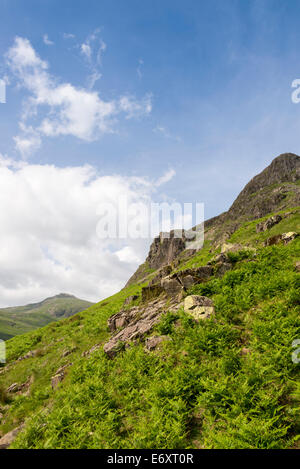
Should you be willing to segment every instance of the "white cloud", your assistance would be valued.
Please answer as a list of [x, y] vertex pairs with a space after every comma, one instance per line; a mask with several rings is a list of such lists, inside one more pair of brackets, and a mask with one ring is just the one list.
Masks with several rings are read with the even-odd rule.
[[175, 170], [173, 169], [169, 169], [167, 172], [156, 181], [155, 186], [158, 187], [170, 181], [176, 174]]
[[16, 136], [14, 137], [15, 145], [16, 148], [23, 158], [26, 158], [35, 151], [41, 146], [41, 139], [39, 135], [37, 134], [31, 133], [33, 134], [27, 133], [29, 134], [25, 134], [22, 136]]
[[168, 139], [175, 140], [178, 142], [181, 142], [182, 140], [180, 137], [172, 135], [166, 128], [160, 125], [157, 125], [153, 130], [153, 132], [158, 133], [159, 133], [164, 136], [164, 137]]
[[[127, 119], [149, 114], [152, 108], [151, 95], [147, 95], [139, 101], [134, 97], [123, 96], [118, 100], [104, 101], [99, 94], [88, 89], [75, 87], [70, 83], [61, 83], [49, 73], [49, 67], [46, 61], [41, 59], [27, 39], [17, 37], [6, 55], [8, 66], [20, 85], [30, 93], [30, 97], [26, 102], [24, 109], [23, 118], [20, 124], [21, 135], [15, 137], [16, 148], [20, 151], [23, 156], [27, 156], [41, 144], [42, 136], [55, 137], [63, 135], [70, 135], [85, 141], [92, 141], [108, 133], [114, 132], [114, 126], [117, 116], [124, 112]], [[36, 119], [40, 117], [40, 124], [35, 126], [28, 124], [28, 121], [33, 115]], [[93, 84], [98, 78], [95, 74], [92, 78]]]
[[90, 71], [87, 81], [87, 85], [89, 89], [93, 89], [95, 84], [102, 76], [98, 68], [102, 65], [102, 57], [107, 47], [105, 43], [99, 35], [101, 29], [96, 29], [93, 33], [88, 36], [85, 42], [80, 45], [80, 52], [84, 57], [86, 61], [88, 67]]
[[60, 292], [68, 292], [82, 298], [97, 301], [112, 294], [122, 288], [130, 276], [144, 259], [151, 239], [137, 239], [111, 240], [99, 239], [96, 230], [99, 219], [99, 205], [103, 203], [115, 203], [118, 198], [126, 196], [129, 203], [151, 202], [153, 186], [149, 180], [142, 178], [128, 178], [120, 176], [101, 176], [90, 166], [69, 167], [61, 168], [51, 165], [38, 165], [15, 161], [0, 155], [0, 307], [37, 301]]
[[49, 46], [54, 45], [54, 42], [49, 39], [47, 34], [44, 34], [43, 39], [44, 44]]
[[81, 43], [81, 53], [86, 56], [86, 59], [87, 57], [90, 61], [92, 55], [92, 51], [90, 45], [88, 44], [83, 43], [82, 45]]
[[134, 97], [130, 96], [124, 96], [120, 99], [119, 103], [120, 109], [126, 113], [126, 118], [129, 119], [143, 116], [146, 114], [150, 114], [152, 110], [152, 94], [147, 94], [142, 100], [136, 101]]

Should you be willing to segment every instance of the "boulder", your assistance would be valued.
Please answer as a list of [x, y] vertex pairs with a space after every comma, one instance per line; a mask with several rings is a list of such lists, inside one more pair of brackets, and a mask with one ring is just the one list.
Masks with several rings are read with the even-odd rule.
[[23, 424], [6, 434], [1, 438], [0, 439], [0, 449], [7, 449], [13, 442], [21, 430], [23, 429], [24, 425], [25, 424]]
[[298, 233], [294, 232], [290, 232], [282, 234], [282, 239], [284, 244], [287, 244], [295, 239], [298, 235]]
[[170, 296], [175, 296], [179, 294], [183, 289], [183, 285], [182, 284], [177, 277], [177, 276], [170, 276], [163, 278], [161, 281], [161, 286], [166, 293]]
[[191, 295], [186, 297], [184, 301], [184, 311], [189, 314], [193, 316], [197, 320], [201, 320], [210, 318], [215, 312], [214, 306], [212, 300], [206, 297], [202, 296], [195, 295]]
[[295, 270], [298, 272], [300, 272], [300, 261], [297, 261], [295, 265]]
[[256, 227], [256, 231], [257, 233], [266, 231], [273, 227], [275, 225], [279, 223], [282, 219], [283, 218], [279, 215], [275, 215], [262, 222], [257, 224]]

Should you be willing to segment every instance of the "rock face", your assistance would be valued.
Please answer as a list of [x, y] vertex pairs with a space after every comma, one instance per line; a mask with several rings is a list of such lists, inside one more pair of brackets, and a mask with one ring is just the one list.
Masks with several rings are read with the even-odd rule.
[[[300, 177], [300, 157], [294, 154], [288, 153], [281, 155], [274, 159], [270, 165], [248, 183], [235, 201], [229, 210], [230, 215], [235, 218], [244, 214], [249, 215], [251, 212], [253, 215], [253, 219], [260, 218], [277, 209], [278, 205], [285, 197], [284, 187], [277, 187], [266, 194], [265, 189], [273, 185], [289, 182], [296, 182]], [[297, 197], [299, 201], [299, 191]]]
[[163, 266], [171, 263], [181, 252], [185, 250], [185, 237], [176, 237], [176, 232], [172, 230], [169, 234], [169, 237], [165, 237], [166, 233], [162, 233], [156, 238], [155, 238], [150, 247], [150, 250], [146, 261], [151, 269], [157, 269]]
[[189, 314], [193, 316], [197, 320], [203, 320], [209, 318], [215, 314], [214, 306], [212, 300], [206, 297], [202, 296], [195, 295], [191, 295], [186, 297], [184, 301], [184, 311]]
[[270, 165], [263, 171], [252, 179], [245, 187], [234, 202], [228, 211], [216, 217], [205, 221], [205, 236], [216, 244], [220, 244], [230, 237], [243, 222], [261, 218], [272, 212], [277, 212], [288, 207], [298, 207], [300, 204], [300, 187], [297, 183], [300, 178], [300, 157], [294, 154], [288, 153], [281, 155], [274, 159]]

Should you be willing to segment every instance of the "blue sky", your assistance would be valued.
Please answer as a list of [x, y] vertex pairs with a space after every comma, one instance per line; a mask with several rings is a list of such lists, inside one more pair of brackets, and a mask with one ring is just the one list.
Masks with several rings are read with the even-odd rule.
[[[141, 99], [146, 93], [152, 94], [152, 112], [144, 118], [122, 121], [117, 124], [117, 134], [104, 135], [89, 144], [71, 136], [43, 139], [42, 147], [30, 157], [30, 162], [54, 163], [60, 166], [80, 164], [84, 161], [93, 164], [105, 173], [122, 173], [156, 177], [172, 166], [178, 174], [169, 185], [167, 194], [177, 199], [191, 201], [196, 199], [206, 202], [207, 216], [212, 216], [227, 208], [249, 177], [259, 171], [274, 157], [282, 151], [299, 151], [297, 122], [300, 117], [300, 109], [291, 102], [291, 81], [300, 76], [299, 37], [300, 1], [262, 0], [163, 1], [71, 1], [39, 0], [33, 1], [1, 0], [0, 53], [2, 57], [12, 45], [15, 36], [27, 38], [41, 58], [49, 63], [50, 72], [59, 80], [81, 87], [85, 87], [89, 70], [78, 48], [96, 29], [100, 29], [99, 35], [106, 45], [99, 71], [102, 75], [93, 88], [106, 100], [127, 93]], [[18, 118], [26, 90], [16, 90], [13, 81], [8, 88], [7, 105], [0, 108], [0, 123], [3, 133], [0, 151], [14, 156], [13, 136], [17, 134]], [[45, 33], [54, 44], [48, 47], [42, 40]], [[64, 39], [64, 33], [76, 35], [74, 39]], [[220, 195], [214, 186], [216, 181], [221, 190]]]
[[[181, 202], [204, 202], [206, 218], [214, 216], [227, 209], [246, 183], [282, 152], [300, 153], [299, 131], [300, 106], [291, 102], [292, 81], [300, 77], [300, 0], [294, 0], [166, 0], [162, 1], [114, 0], [25, 0], [0, 0], [1, 21], [0, 38], [0, 74], [7, 82], [7, 104], [0, 104], [1, 156], [27, 166], [27, 173], [30, 168], [54, 166], [57, 170], [91, 165], [99, 177], [118, 176], [129, 178], [136, 176], [152, 184], [165, 174], [173, 175], [153, 197], [156, 201], [164, 198]], [[101, 118], [83, 122], [91, 117], [87, 108], [81, 112], [79, 92], [86, 98], [94, 97], [90, 105], [101, 109]], [[23, 48], [34, 55], [34, 64], [30, 69], [20, 65]], [[69, 116], [62, 115], [66, 103], [76, 106], [76, 122], [66, 122]], [[33, 80], [38, 75], [44, 77], [43, 91]], [[106, 111], [106, 118], [102, 114], [103, 103], [114, 108]], [[28, 151], [24, 152], [24, 140], [33, 144]], [[59, 103], [54, 104], [59, 90], [64, 93]], [[71, 101], [65, 101], [68, 91], [72, 94]]]

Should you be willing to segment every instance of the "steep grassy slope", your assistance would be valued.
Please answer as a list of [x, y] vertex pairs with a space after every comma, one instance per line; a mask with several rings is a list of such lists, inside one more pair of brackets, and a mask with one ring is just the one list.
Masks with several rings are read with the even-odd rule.
[[4, 308], [0, 309], [0, 339], [5, 340], [37, 328], [44, 326], [53, 321], [71, 316], [87, 308], [93, 304], [70, 295], [64, 294], [60, 294], [53, 297], [48, 298], [41, 302], [18, 307]]
[[[211, 297], [216, 305], [216, 318], [197, 324], [181, 310], [175, 314], [166, 311], [154, 334], [164, 334], [170, 338], [155, 352], [146, 352], [142, 343], [137, 343], [120, 353], [112, 360], [108, 359], [101, 347], [89, 356], [81, 356], [95, 344], [103, 344], [109, 336], [106, 323], [108, 317], [120, 310], [125, 298], [133, 294], [139, 295], [143, 284], [132, 285], [82, 313], [13, 339], [7, 342], [8, 364], [0, 375], [1, 423], [0, 429], [3, 434], [25, 421], [26, 425], [14, 443], [13, 448], [288, 448], [298, 446], [300, 389], [299, 382], [299, 366], [292, 361], [292, 341], [300, 337], [300, 280], [294, 264], [300, 259], [300, 238], [286, 245], [263, 247], [264, 238], [274, 232], [299, 231], [299, 212], [294, 211], [266, 234], [256, 233], [256, 222], [245, 223], [233, 236], [235, 241], [256, 249], [232, 253], [231, 258], [235, 268], [220, 278], [213, 278], [208, 282], [194, 286], [190, 292]], [[203, 265], [219, 251], [208, 242], [203, 250], [176, 266], [177, 270], [189, 265]], [[58, 368], [72, 362], [63, 381], [55, 391], [51, 387], [50, 380]], [[14, 382], [20, 383], [31, 382], [26, 393], [8, 394], [5, 390]], [[20, 361], [14, 361], [29, 351], [36, 351], [36, 356]], [[65, 356], [64, 352], [69, 350], [71, 355]]]

